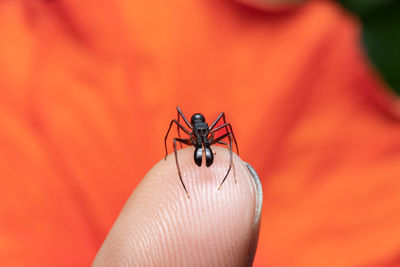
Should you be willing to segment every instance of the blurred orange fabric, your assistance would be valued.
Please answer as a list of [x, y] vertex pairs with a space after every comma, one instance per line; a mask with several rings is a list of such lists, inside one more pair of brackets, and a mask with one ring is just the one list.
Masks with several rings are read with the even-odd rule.
[[400, 116], [398, 100], [394, 99], [369, 64], [361, 49], [359, 24], [332, 1], [311, 1], [291, 11], [276, 13], [258, 11], [230, 1], [122, 1], [69, 0], [37, 1], [6, 1], [0, 3], [0, 266], [85, 266], [89, 265], [127, 198], [143, 176], [163, 155], [163, 140], [169, 121], [176, 116], [175, 106], [179, 105], [187, 115], [200, 111], [211, 121], [223, 110], [234, 127], [243, 159], [251, 163], [261, 176], [264, 192], [263, 218], [255, 266], [400, 266]]

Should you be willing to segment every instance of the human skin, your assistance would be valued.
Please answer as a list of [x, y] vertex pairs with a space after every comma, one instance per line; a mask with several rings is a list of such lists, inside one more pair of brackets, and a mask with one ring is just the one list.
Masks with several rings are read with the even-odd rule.
[[174, 155], [170, 154], [166, 160], [162, 160], [153, 167], [143, 179], [128, 200], [105, 240], [94, 261], [93, 266], [250, 266], [253, 260], [258, 238], [262, 197], [261, 187], [258, 178], [239, 157], [234, 154], [234, 165], [236, 173], [236, 184], [233, 168], [221, 189], [217, 190], [227, 170], [229, 161], [229, 154], [226, 149], [219, 147], [213, 147], [216, 154], [213, 165], [208, 168], [204, 166], [199, 167], [193, 163], [193, 147], [179, 150], [178, 155], [184, 181], [188, 190], [190, 200], [186, 195], [179, 179], [176, 168]]

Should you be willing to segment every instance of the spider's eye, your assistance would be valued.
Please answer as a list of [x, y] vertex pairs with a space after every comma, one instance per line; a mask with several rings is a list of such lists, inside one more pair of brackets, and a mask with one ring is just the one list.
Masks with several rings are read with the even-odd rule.
[[206, 129], [202, 129], [202, 134], [205, 134], [206, 133]]
[[199, 134], [201, 133], [201, 129], [196, 129], [196, 133]]

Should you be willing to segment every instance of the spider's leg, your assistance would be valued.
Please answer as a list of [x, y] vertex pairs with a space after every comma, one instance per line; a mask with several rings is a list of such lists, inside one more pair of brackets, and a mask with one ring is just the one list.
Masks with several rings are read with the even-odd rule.
[[183, 131], [190, 136], [191, 136], [191, 133], [176, 120], [175, 119], [170, 122], [170, 125], [167, 132], [164, 140], [165, 150], [166, 152], [164, 160], [165, 159], [166, 159], [168, 154], [167, 147], [167, 143], [166, 143], [168, 135], [173, 124], [174, 123], [176, 123], [177, 127], [183, 129], [181, 130], [185, 130]]
[[193, 129], [193, 127], [187, 119], [182, 112], [178, 106], [177, 108], [178, 114], [180, 114], [187, 125], [190, 129]]
[[[187, 125], [190, 129], [193, 129], [193, 127], [189, 122], [182, 112], [178, 106], [177, 108], [178, 118], [178, 122], [180, 122], [180, 117], [182, 116], [183, 119]], [[180, 130], [179, 127], [177, 127], [178, 135], [179, 138], [181, 138], [180, 134]], [[180, 148], [182, 148], [182, 144], [180, 142]]]
[[[230, 154], [230, 165], [232, 164], [233, 166], [232, 153], [232, 134], [229, 132], [228, 132], [217, 138], [212, 140], [211, 144], [220, 143], [218, 144], [223, 144], [227, 146]], [[222, 140], [227, 137], [229, 137], [230, 145], [226, 143], [221, 141]], [[236, 184], [236, 175], [235, 168], [233, 165], [234, 169], [235, 182]], [[227, 173], [224, 179], [225, 180], [230, 170], [230, 168], [229, 168]], [[221, 184], [222, 185], [223, 181]]]
[[[227, 134], [228, 134], [230, 146], [229, 149], [230, 147], [229, 151], [230, 155], [230, 161], [228, 170], [224, 178], [218, 188], [219, 191], [222, 185], [225, 181], [228, 176], [231, 169], [233, 163], [232, 154], [233, 154], [232, 149], [232, 134], [228, 132]], [[236, 182], [236, 177], [235, 180]]]
[[209, 130], [210, 131], [214, 128], [220, 119], [223, 118], [224, 125], [226, 123], [225, 119], [225, 115], [224, 112], [221, 112], [220, 114], [214, 122], [210, 125]]
[[[216, 143], [226, 145], [228, 148], [230, 155], [230, 156], [232, 156], [232, 152], [231, 146], [227, 143], [221, 141], [217, 141]], [[231, 162], [233, 167], [234, 177], [235, 183], [237, 183], [236, 176], [235, 166], [233, 161], [232, 158], [232, 157], [231, 158]]]
[[239, 156], [239, 152], [237, 142], [234, 134], [233, 131], [232, 127], [230, 123], [224, 123], [224, 124], [214, 129], [209, 132], [210, 134], [214, 133], [219, 130], [224, 129], [225, 129], [232, 134], [233, 139], [235, 143], [237, 153]]
[[[180, 133], [180, 128], [178, 125], [177, 128], [178, 137], [181, 138]], [[177, 115], [178, 120], [177, 118], [178, 123], [180, 123], [180, 113], [179, 110], [177, 113], [178, 117]], [[182, 143], [178, 143], [180, 144], [180, 148], [182, 149]]]
[[176, 143], [177, 141], [181, 143], [188, 144], [186, 145], [191, 145], [191, 141], [190, 139], [186, 139], [174, 138], [173, 140], [174, 152], [176, 164], [177, 169], [180, 180], [183, 187], [185, 191], [188, 198], [190, 198], [187, 190], [182, 178], [181, 172], [178, 160], [177, 150], [176, 147]]
[[[212, 133], [209, 138], [209, 142], [212, 144], [215, 144], [213, 143], [214, 139], [214, 133]], [[214, 157], [216, 154], [216, 153], [214, 150], [213, 153]]]

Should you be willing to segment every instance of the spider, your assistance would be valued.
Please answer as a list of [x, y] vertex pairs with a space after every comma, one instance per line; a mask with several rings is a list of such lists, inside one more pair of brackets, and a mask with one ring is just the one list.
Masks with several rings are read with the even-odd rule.
[[[202, 164], [203, 153], [205, 154], [206, 166], [208, 167], [212, 165], [214, 160], [214, 154], [211, 148], [211, 145], [218, 144], [226, 145], [230, 154], [230, 160], [228, 169], [226, 174], [218, 188], [219, 191], [226, 179], [231, 169], [233, 163], [232, 156], [232, 140], [235, 144], [237, 154], [239, 154], [237, 143], [230, 123], [226, 123], [224, 111], [216, 119], [209, 127], [204, 116], [200, 113], [196, 113], [191, 117], [191, 121], [189, 122], [182, 112], [179, 107], [177, 107], [178, 119], [173, 119], [170, 124], [164, 140], [166, 154], [164, 160], [166, 160], [168, 154], [167, 147], [167, 138], [171, 128], [174, 123], [177, 125], [178, 137], [173, 139], [173, 143], [176, 166], [181, 183], [189, 199], [189, 194], [183, 181], [177, 155], [177, 142], [179, 142], [182, 149], [182, 144], [195, 147], [194, 156], [194, 163], [200, 167]], [[227, 132], [216, 138], [214, 138], [214, 134], [218, 131], [223, 129]], [[180, 129], [184, 131], [188, 135], [188, 139], [182, 139], [180, 135]], [[182, 117], [189, 129], [186, 129], [180, 122], [180, 117]], [[216, 127], [217, 123], [222, 119], [223, 121], [223, 125]], [[229, 139], [229, 144], [222, 141], [225, 137]]]

